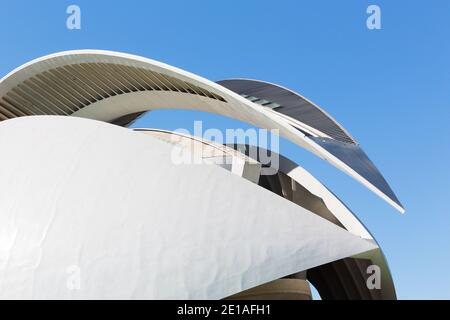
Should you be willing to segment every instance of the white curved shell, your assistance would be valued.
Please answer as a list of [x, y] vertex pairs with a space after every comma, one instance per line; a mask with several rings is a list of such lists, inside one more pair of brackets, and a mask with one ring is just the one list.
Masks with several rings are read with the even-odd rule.
[[0, 161], [0, 294], [2, 298], [85, 298], [90, 299], [113, 298], [177, 299], [182, 298], [221, 298], [278, 278], [325, 263], [377, 248], [372, 241], [364, 240], [244, 179], [235, 176], [220, 167], [208, 165], [174, 165], [170, 160], [171, 149], [169, 145], [140, 133], [101, 122], [77, 118], [44, 116], [18, 118], [0, 123], [0, 143], [2, 150]]

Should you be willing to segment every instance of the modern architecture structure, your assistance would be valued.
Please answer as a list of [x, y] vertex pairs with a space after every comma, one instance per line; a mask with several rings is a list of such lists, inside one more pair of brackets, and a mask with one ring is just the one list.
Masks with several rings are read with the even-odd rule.
[[[234, 79], [214, 82], [157, 61], [122, 53], [92, 50], [79, 50], [54, 54], [34, 60], [16, 69], [0, 80], [0, 249], [0, 298], [102, 299], [106, 298], [129, 299], [311, 299], [310, 284], [315, 287], [323, 299], [396, 299], [395, 288], [382, 251], [370, 233], [351, 211], [325, 186], [299, 165], [281, 155], [250, 145], [224, 145], [185, 134], [149, 128], [131, 129], [130, 124], [146, 112], [156, 109], [190, 109], [215, 113], [249, 123], [259, 128], [277, 129], [281, 136], [320, 157], [360, 182], [398, 210], [404, 212], [403, 207], [381, 174], [349, 132], [321, 108], [297, 93], [277, 85], [256, 80]], [[278, 159], [276, 165], [262, 161], [261, 155], [269, 153]], [[177, 154], [195, 161], [175, 161]]]

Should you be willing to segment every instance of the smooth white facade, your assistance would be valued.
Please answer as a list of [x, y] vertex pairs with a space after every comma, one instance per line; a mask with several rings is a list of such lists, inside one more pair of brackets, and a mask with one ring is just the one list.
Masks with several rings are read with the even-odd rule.
[[176, 165], [171, 161], [171, 146], [150, 136], [101, 122], [71, 117], [55, 117], [44, 116], [19, 118], [0, 122], [0, 143], [2, 150], [0, 161], [0, 277], [0, 298], [86, 298], [91, 299], [114, 298], [122, 299], [139, 298], [147, 299], [222, 298], [275, 279], [333, 261], [378, 248], [374, 241], [363, 239], [292, 203], [218, 166], [204, 164]]

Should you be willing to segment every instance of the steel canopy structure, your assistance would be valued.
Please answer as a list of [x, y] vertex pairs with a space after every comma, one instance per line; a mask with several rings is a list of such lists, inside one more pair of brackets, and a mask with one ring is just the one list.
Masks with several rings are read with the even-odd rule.
[[[398, 210], [404, 212], [402, 205], [382, 175], [348, 131], [322, 109], [299, 94], [278, 85], [256, 80], [240, 79], [223, 80], [216, 83], [185, 71], [150, 59], [122, 53], [96, 50], [77, 50], [53, 54], [31, 61], [0, 79], [0, 145], [5, 154], [0, 160], [0, 222], [4, 227], [0, 233], [6, 244], [0, 252], [0, 296], [8, 298], [161, 299], [246, 299], [277, 298], [310, 299], [309, 283], [314, 284], [323, 299], [396, 299], [395, 288], [383, 253], [370, 233], [345, 204], [311, 174], [291, 160], [272, 152], [279, 160], [279, 166], [267, 166], [257, 155], [270, 151], [243, 145], [220, 145], [197, 137], [156, 129], [128, 129], [129, 125], [145, 112], [157, 109], [190, 109], [214, 113], [249, 123], [259, 128], [277, 129], [280, 135], [332, 164], [363, 184]], [[71, 263], [82, 269], [89, 279], [80, 292], [67, 291], [61, 271]], [[381, 288], [369, 289], [367, 267], [377, 265], [381, 271]], [[197, 160], [192, 163], [176, 163], [173, 157], [175, 149]], [[116, 284], [112, 286], [102, 272], [107, 275], [120, 274]], [[106, 221], [97, 231], [91, 221]], [[153, 273], [151, 277], [144, 275], [143, 270]]]

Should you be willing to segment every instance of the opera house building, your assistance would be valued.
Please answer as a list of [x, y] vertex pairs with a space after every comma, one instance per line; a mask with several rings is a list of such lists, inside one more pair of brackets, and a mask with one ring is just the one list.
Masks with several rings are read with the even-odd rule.
[[[259, 80], [233, 79], [214, 82], [191, 73], [150, 59], [122, 53], [92, 50], [79, 50], [57, 53], [31, 61], [4, 76], [0, 85], [0, 299], [312, 299], [312, 286], [323, 299], [396, 299], [395, 287], [383, 252], [370, 233], [357, 217], [326, 185], [281, 152], [247, 144], [227, 144], [192, 135], [153, 128], [131, 128], [132, 124], [145, 113], [157, 109], [186, 109], [213, 113], [247, 123], [257, 128], [277, 131], [279, 136], [317, 156], [358, 181], [402, 213], [404, 209], [385, 179], [350, 133], [320, 107], [299, 94], [281, 86]], [[189, 155], [194, 161], [174, 161], [177, 154]], [[277, 161], [266, 162], [261, 156], [268, 154]]]

